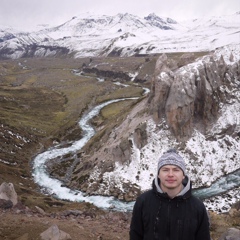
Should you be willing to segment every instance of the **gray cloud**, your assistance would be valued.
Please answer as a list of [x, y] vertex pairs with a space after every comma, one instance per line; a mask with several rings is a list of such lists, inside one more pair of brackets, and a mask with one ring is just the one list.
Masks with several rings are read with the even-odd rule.
[[1, 0], [0, 13], [0, 26], [15, 26], [26, 30], [38, 24], [44, 23], [44, 24], [48, 23], [52, 25], [60, 24], [70, 19], [74, 16], [79, 16], [84, 12], [89, 12], [99, 14], [113, 15], [119, 13], [129, 13], [140, 16], [145, 16], [153, 12], [159, 16], [170, 17], [176, 20], [191, 19], [207, 16], [215, 16], [233, 14], [238, 11], [240, 11], [240, 0], [194, 0], [196, 1], [188, 0], [168, 0], [167, 2], [162, 0], [134, 1], [136, 0], [88, 0], [40, 0]]

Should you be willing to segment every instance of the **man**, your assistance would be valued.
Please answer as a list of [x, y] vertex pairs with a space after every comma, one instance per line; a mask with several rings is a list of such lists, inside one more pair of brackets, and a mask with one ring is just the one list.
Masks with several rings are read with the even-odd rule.
[[161, 156], [158, 162], [157, 174], [153, 182], [152, 189], [144, 193], [138, 197], [134, 206], [130, 230], [130, 240], [210, 240], [209, 221], [206, 209], [203, 203], [195, 197], [191, 195], [191, 185], [190, 180], [186, 174], [186, 168], [184, 160], [176, 151], [171, 149]]

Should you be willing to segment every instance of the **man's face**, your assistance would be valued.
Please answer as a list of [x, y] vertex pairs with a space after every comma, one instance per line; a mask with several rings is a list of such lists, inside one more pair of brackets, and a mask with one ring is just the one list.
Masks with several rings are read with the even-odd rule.
[[161, 183], [161, 187], [163, 191], [170, 190], [178, 189], [179, 187], [179, 192], [181, 191], [182, 183], [183, 178], [184, 180], [184, 175], [182, 169], [174, 165], [165, 165], [160, 169], [159, 173], [158, 177], [159, 177]]

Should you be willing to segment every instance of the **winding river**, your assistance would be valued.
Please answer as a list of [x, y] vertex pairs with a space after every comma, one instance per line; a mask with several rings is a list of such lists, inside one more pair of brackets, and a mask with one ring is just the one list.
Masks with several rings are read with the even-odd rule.
[[[98, 115], [100, 110], [104, 107], [108, 105], [116, 102], [130, 100], [135, 100], [139, 98], [125, 98], [123, 99], [117, 99], [106, 102], [99, 105], [94, 108], [86, 115], [79, 121], [79, 125], [82, 130], [84, 135], [81, 139], [74, 142], [70, 146], [63, 148], [55, 147], [37, 155], [33, 161], [33, 173], [34, 181], [41, 187], [42, 191], [52, 195], [59, 199], [65, 200], [82, 202], [83, 201], [91, 203], [98, 207], [105, 209], [112, 208], [118, 211], [131, 211], [133, 207], [134, 202], [127, 203], [114, 198], [115, 197], [95, 196], [85, 196], [83, 192], [75, 190], [72, 190], [66, 187], [62, 186], [62, 182], [56, 179], [50, 177], [47, 172], [45, 163], [50, 160], [55, 158], [60, 157], [66, 154], [75, 152], [79, 150], [94, 136], [95, 132], [94, 128], [88, 123], [90, 119]], [[194, 194], [198, 196], [203, 199], [218, 195], [223, 193], [227, 191], [240, 186], [240, 169], [232, 173], [222, 177], [208, 188], [205, 188], [194, 190]]]

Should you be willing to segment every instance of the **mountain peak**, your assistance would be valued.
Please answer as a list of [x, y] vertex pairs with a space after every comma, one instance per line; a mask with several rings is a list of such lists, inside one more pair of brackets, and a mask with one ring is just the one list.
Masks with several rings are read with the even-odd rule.
[[161, 29], [167, 30], [171, 30], [175, 29], [170, 25], [172, 24], [176, 24], [178, 23], [174, 20], [170, 18], [165, 18], [165, 19], [158, 16], [154, 13], [151, 13], [146, 17], [143, 18], [148, 21], [151, 25], [157, 27]]
[[74, 57], [91, 56], [107, 56], [117, 52], [120, 56], [128, 56], [138, 54], [148, 54], [168, 52], [188, 52], [212, 50], [223, 45], [239, 43], [237, 36], [239, 29], [239, 15], [224, 16], [183, 22], [179, 24], [171, 18], [160, 17], [153, 13], [144, 18], [127, 13], [120, 13], [112, 16], [108, 15], [99, 15], [92, 13], [82, 13], [78, 16], [74, 16], [69, 20], [58, 26], [53, 27], [41, 26], [45, 28], [26, 34], [5, 28], [0, 31], [0, 58], [18, 58], [22, 56], [27, 56], [31, 47], [35, 57], [41, 54], [46, 57], [51, 54], [56, 54], [57, 50], [63, 54], [70, 53], [76, 53]]

